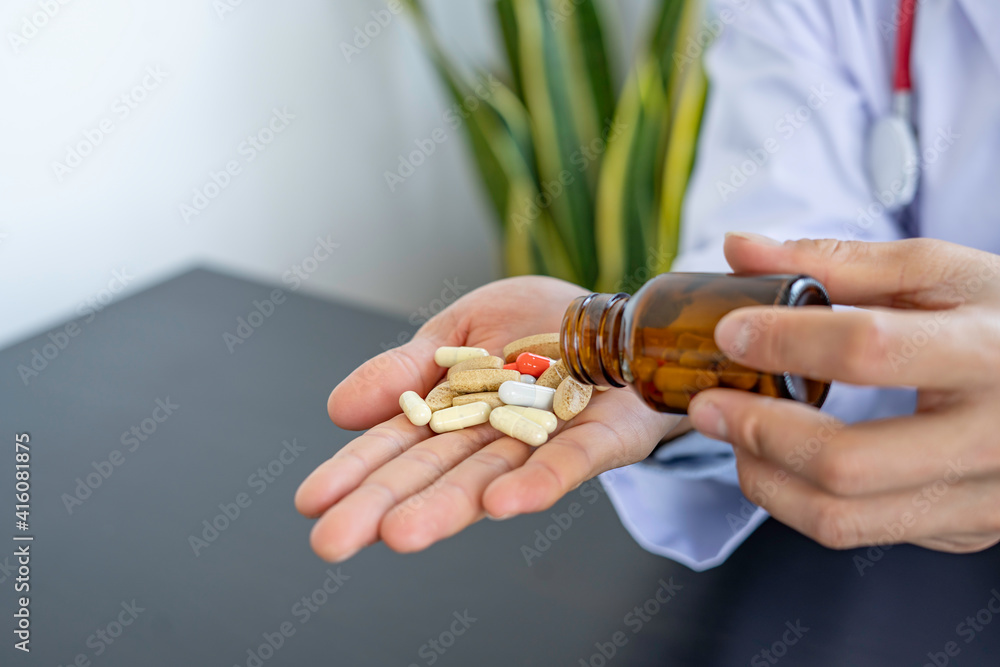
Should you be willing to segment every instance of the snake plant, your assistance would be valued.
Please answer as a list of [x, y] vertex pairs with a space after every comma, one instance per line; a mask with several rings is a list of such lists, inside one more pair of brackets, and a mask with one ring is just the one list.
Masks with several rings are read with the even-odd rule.
[[506, 269], [509, 275], [541, 274], [559, 277], [592, 289], [633, 291], [652, 275], [669, 270], [677, 249], [681, 206], [693, 165], [706, 92], [706, 80], [699, 59], [681, 56], [703, 21], [702, 0], [659, 0], [648, 20], [648, 32], [623, 84], [615, 81], [608, 45], [606, 12], [610, 4], [593, 0], [494, 0], [495, 17], [506, 55], [507, 72], [493, 73], [499, 83], [482, 99], [473, 96], [473, 85], [442, 47], [420, 0], [406, 0], [419, 35], [450, 96], [463, 109], [464, 127], [503, 238]]

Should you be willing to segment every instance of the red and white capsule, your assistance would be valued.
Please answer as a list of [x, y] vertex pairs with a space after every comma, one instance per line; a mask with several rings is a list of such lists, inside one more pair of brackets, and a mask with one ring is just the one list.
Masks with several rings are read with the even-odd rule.
[[536, 379], [548, 369], [554, 361], [547, 357], [526, 352], [519, 355], [516, 360], [516, 366], [518, 371], [523, 375], [530, 375], [536, 378]]

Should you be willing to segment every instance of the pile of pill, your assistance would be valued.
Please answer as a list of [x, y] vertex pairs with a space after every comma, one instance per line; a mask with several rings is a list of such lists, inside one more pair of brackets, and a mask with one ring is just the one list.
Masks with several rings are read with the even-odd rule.
[[560, 358], [559, 334], [540, 334], [515, 341], [504, 347], [502, 357], [491, 355], [487, 349], [470, 347], [440, 347], [435, 354], [435, 363], [448, 369], [446, 379], [422, 399], [415, 391], [404, 392], [398, 401], [406, 417], [416, 426], [428, 425], [436, 433], [445, 433], [489, 422], [498, 431], [532, 446], [541, 446], [557, 428], [559, 418], [568, 422], [585, 409], [591, 399], [594, 387], [582, 384], [570, 377]]

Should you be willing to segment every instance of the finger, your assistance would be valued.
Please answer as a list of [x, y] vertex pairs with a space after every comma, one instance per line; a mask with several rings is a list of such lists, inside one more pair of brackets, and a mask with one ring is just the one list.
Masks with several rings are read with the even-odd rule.
[[399, 552], [412, 552], [424, 549], [434, 543], [457, 533], [483, 517], [484, 511], [482, 500], [485, 490], [496, 478], [522, 465], [531, 453], [530, 447], [512, 438], [503, 437], [488, 445], [459, 464], [431, 486], [399, 503], [385, 517], [380, 528], [380, 535], [387, 545]]
[[937, 240], [915, 239], [884, 243], [808, 239], [781, 243], [756, 234], [732, 233], [727, 235], [724, 254], [736, 273], [763, 274], [807, 274], [815, 277], [825, 285], [835, 303], [851, 305], [877, 305], [901, 308], [941, 309], [955, 307], [965, 302], [997, 294], [1000, 256]]
[[308, 517], [317, 517], [346, 494], [355, 488], [372, 472], [418, 443], [425, 440], [432, 435], [430, 428], [413, 426], [403, 414], [398, 416], [370, 430], [341, 448], [334, 456], [317, 467], [302, 483], [296, 493], [295, 504], [299, 512]]
[[789, 401], [766, 398], [734, 390], [721, 389], [702, 392], [692, 400], [689, 411], [694, 427], [707, 436], [732, 443], [735, 447], [803, 478], [825, 492], [844, 497], [916, 488], [937, 479], [947, 470], [952, 478], [964, 479], [996, 472], [998, 459], [994, 454], [990, 463], [976, 449], [983, 450], [978, 443], [991, 441], [979, 432], [971, 409], [958, 405], [946, 413], [924, 413], [903, 417], [847, 425], [809, 406]]
[[388, 511], [406, 498], [432, 485], [449, 470], [496, 438], [496, 433], [487, 425], [475, 427], [433, 437], [410, 448], [372, 472], [360, 485], [330, 507], [317, 522], [311, 533], [311, 543], [316, 553], [326, 560], [339, 562], [348, 558], [360, 549], [377, 541], [379, 524]]
[[737, 465], [741, 489], [750, 501], [767, 510], [774, 518], [830, 548], [843, 549], [869, 545], [884, 545], [905, 542], [923, 542], [962, 530], [971, 533], [994, 533], [1000, 531], [1000, 512], [996, 509], [1000, 500], [1000, 489], [994, 480], [954, 480], [949, 483], [944, 476], [924, 488], [861, 498], [842, 498], [825, 493], [804, 480], [742, 450], [737, 450]]
[[979, 552], [997, 545], [1000, 541], [1000, 531], [983, 533], [957, 533], [913, 540], [912, 544], [929, 549], [949, 553], [962, 554]]
[[877, 386], [915, 386], [923, 388], [952, 388], [993, 383], [995, 375], [983, 369], [1000, 367], [1000, 329], [988, 318], [971, 317], [955, 311], [837, 310], [817, 307], [793, 308], [753, 307], [739, 309], [726, 315], [716, 326], [715, 339], [719, 349], [736, 362], [753, 368], [774, 373], [789, 372], [816, 379], [838, 380], [850, 383]]
[[410, 389], [425, 397], [446, 372], [434, 362], [435, 351], [442, 346], [458, 346], [464, 344], [468, 333], [467, 327], [460, 324], [455, 309], [446, 309], [425, 323], [408, 343], [386, 351], [371, 359], [354, 371], [333, 390], [328, 400], [328, 411], [332, 420], [340, 427], [350, 430], [367, 429], [400, 413], [398, 400], [401, 394]]
[[501, 517], [546, 510], [567, 493], [598, 474], [645, 458], [659, 441], [680, 421], [682, 417], [652, 412], [634, 393], [614, 391], [594, 398], [586, 410], [548, 443], [535, 451], [525, 465], [497, 479], [487, 490], [484, 497], [484, 505], [489, 515]]

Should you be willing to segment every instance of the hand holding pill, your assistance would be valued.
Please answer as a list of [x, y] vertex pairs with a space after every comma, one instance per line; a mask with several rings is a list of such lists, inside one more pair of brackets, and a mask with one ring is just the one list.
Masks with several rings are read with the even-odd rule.
[[[336, 425], [351, 430], [368, 429], [317, 468], [303, 483], [296, 496], [296, 506], [305, 515], [318, 518], [311, 536], [312, 547], [323, 559], [339, 562], [379, 540], [401, 553], [421, 550], [458, 532], [487, 515], [498, 518], [545, 510], [581, 483], [606, 470], [643, 460], [681, 418], [651, 411], [634, 392], [623, 389], [594, 394], [587, 407], [568, 422], [558, 421], [550, 411], [530, 412], [523, 406], [498, 406], [499, 391], [508, 380], [532, 389], [549, 389], [554, 401], [556, 387], [522, 382], [522, 375], [537, 377], [516, 367], [518, 357], [525, 352], [551, 360], [559, 357], [558, 342], [552, 342], [568, 304], [586, 290], [553, 278], [521, 277], [495, 282], [468, 294], [427, 322], [409, 343], [379, 355], [356, 370], [332, 392], [327, 407]], [[469, 420], [483, 423], [438, 434], [427, 425], [416, 425], [401, 411], [400, 396], [412, 390], [433, 413], [451, 408], [458, 397], [459, 408], [480, 403]], [[495, 388], [460, 394], [444, 382], [449, 368], [474, 358], [485, 365], [469, 364], [451, 375], [482, 370], [512, 374]], [[461, 385], [466, 390], [491, 385], [503, 375]], [[493, 355], [515, 367], [497, 369]], [[479, 351], [438, 351], [442, 348], [475, 348]], [[416, 405], [417, 424], [427, 415]], [[532, 309], [524, 309], [524, 299], [531, 298]], [[548, 378], [565, 379], [554, 371]], [[472, 401], [476, 394], [489, 398]]]

